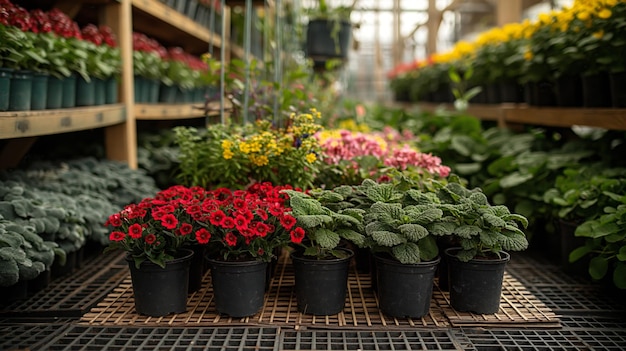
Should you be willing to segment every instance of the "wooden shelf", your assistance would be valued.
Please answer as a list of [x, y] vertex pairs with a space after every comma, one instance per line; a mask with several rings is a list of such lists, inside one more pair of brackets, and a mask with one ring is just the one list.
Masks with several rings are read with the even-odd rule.
[[194, 104], [135, 104], [134, 111], [136, 120], [165, 120], [186, 119], [190, 118], [203, 117], [204, 113], [202, 104], [198, 103]]
[[178, 45], [183, 47], [187, 50], [196, 51], [196, 53], [206, 52], [209, 42], [218, 48], [223, 48], [221, 37], [183, 14], [156, 0], [132, 0], [133, 12], [133, 26], [142, 32], [152, 37], [157, 37], [159, 41]]
[[[547, 126], [562, 127], [569, 127], [577, 125], [601, 128], [613, 130], [626, 130], [626, 109], [608, 108], [585, 108], [545, 107], [539, 107], [529, 106], [525, 104], [506, 104], [492, 105], [470, 104], [467, 113], [483, 120], [489, 120], [498, 121], [498, 126], [504, 126], [512, 124], [523, 124]], [[401, 104], [405, 108], [412, 106], [416, 106], [425, 111], [434, 111], [438, 109], [442, 109], [451, 111], [455, 108], [450, 104], [417, 103], [417, 105], [409, 104]]]
[[[136, 120], [171, 120], [195, 118], [205, 117], [204, 110], [204, 105], [201, 103], [194, 103], [190, 104], [135, 104], [134, 111]], [[208, 115], [219, 115], [219, 102], [211, 102], [210, 107], [212, 112]], [[225, 108], [227, 111], [230, 107], [230, 102], [225, 100]]]
[[626, 130], [626, 109], [600, 108], [567, 108], [537, 107], [518, 107], [520, 108], [510, 109], [505, 111], [506, 119], [506, 123], [515, 123], [532, 124], [548, 126], [568, 127], [574, 125], [580, 125], [615, 130]]
[[97, 128], [120, 124], [126, 121], [126, 110], [123, 104], [107, 105], [64, 109], [31, 111], [0, 112], [0, 139], [5, 139], [47, 135]]

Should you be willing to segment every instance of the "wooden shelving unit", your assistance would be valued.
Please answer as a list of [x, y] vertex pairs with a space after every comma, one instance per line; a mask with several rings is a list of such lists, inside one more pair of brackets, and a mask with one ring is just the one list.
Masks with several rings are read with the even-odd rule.
[[[554, 107], [535, 107], [524, 104], [509, 104], [489, 105], [471, 104], [467, 112], [471, 115], [484, 120], [497, 121], [499, 126], [503, 127], [517, 124], [538, 125], [543, 126], [566, 127], [577, 125], [601, 128], [613, 130], [622, 130], [626, 131], [626, 109], [608, 108], [576, 108]], [[427, 111], [434, 111], [438, 109], [453, 111], [453, 105], [446, 104], [416, 103], [418, 104], [403, 104], [404, 109], [412, 106]]]
[[[117, 35], [122, 57], [122, 71], [118, 104], [79, 108], [34, 111], [0, 112], [0, 140], [4, 139], [3, 147], [0, 151], [0, 169], [15, 166], [39, 136], [98, 128], [104, 128], [107, 158], [127, 162], [131, 168], [137, 168], [137, 155], [136, 124], [137, 120], [174, 120], [205, 117], [202, 103], [176, 104], [135, 104], [134, 99], [132, 52], [132, 31], [142, 32], [165, 43], [180, 46], [189, 52], [200, 55], [211, 45], [218, 50], [225, 50], [226, 59], [230, 59], [230, 52], [241, 55], [242, 49], [235, 46], [231, 48], [227, 40], [222, 41], [221, 36], [204, 27], [193, 20], [157, 0], [87, 0], [67, 1], [50, 0], [49, 3], [65, 11], [71, 16], [77, 15], [83, 5], [99, 5], [97, 16], [93, 16], [97, 23], [109, 25]], [[227, 9], [224, 20], [228, 22], [229, 14]], [[220, 110], [218, 104], [212, 110]]]
[[89, 107], [50, 110], [32, 111], [0, 112], [0, 139], [16, 138], [38, 136], [63, 133], [105, 127], [123, 123], [126, 121], [126, 110], [124, 104], [114, 104]]

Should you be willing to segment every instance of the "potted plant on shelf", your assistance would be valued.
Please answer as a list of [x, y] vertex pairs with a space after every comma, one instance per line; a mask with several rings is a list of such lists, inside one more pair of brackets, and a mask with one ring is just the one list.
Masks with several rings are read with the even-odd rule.
[[360, 190], [372, 203], [368, 209], [365, 218], [366, 245], [372, 252], [375, 260], [376, 284], [380, 310], [393, 317], [419, 318], [429, 313], [434, 277], [440, 259], [436, 236], [450, 234], [437, 228], [442, 222], [443, 211], [439, 207], [441, 203], [435, 192], [423, 190], [413, 187], [408, 188], [399, 182], [379, 183], [367, 181], [360, 186]]
[[162, 316], [174, 313], [186, 312], [190, 263], [194, 252], [184, 247], [187, 243], [195, 241], [201, 244], [207, 244], [209, 236], [205, 228], [201, 227], [197, 221], [198, 211], [202, 211], [201, 202], [207, 195], [202, 188], [189, 188], [177, 185], [157, 193], [154, 198], [146, 198], [136, 204], [129, 204], [122, 210], [110, 216], [105, 224], [111, 227], [110, 244], [105, 250], [123, 249], [127, 254], [126, 259], [130, 268], [136, 311], [140, 314], [151, 316]]
[[470, 190], [456, 182], [450, 182], [438, 190], [438, 197], [442, 202], [443, 220], [436, 230], [445, 233], [451, 233], [460, 246], [444, 250], [448, 260], [450, 300], [451, 306], [458, 311], [467, 311], [482, 314], [496, 313], [499, 309], [505, 264], [510, 260], [509, 251], [521, 251], [529, 247], [525, 233], [519, 227], [527, 228], [528, 221], [524, 216], [510, 212], [506, 205], [491, 206], [480, 188]]
[[207, 192], [207, 196], [201, 207], [205, 212], [198, 219], [205, 228], [201, 229], [210, 239], [207, 249], [207, 256], [211, 269], [215, 305], [218, 312], [234, 317], [245, 317], [255, 314], [263, 305], [267, 274], [268, 264], [289, 243], [293, 240], [289, 233], [296, 222], [287, 205], [287, 194], [280, 192], [284, 190], [292, 190], [292, 186], [274, 186], [266, 182], [254, 184], [245, 190], [232, 190], [225, 188], [220, 188]]
[[[317, 190], [311, 191], [307, 194], [301, 192], [287, 191], [290, 197], [289, 201], [293, 215], [297, 221], [297, 226], [291, 233], [295, 248], [291, 253], [291, 257], [294, 268], [297, 305], [298, 311], [308, 314], [319, 315], [333, 315], [342, 311], [345, 303], [349, 264], [354, 255], [353, 251], [343, 246], [342, 241], [346, 241], [361, 246], [364, 241], [363, 230], [363, 216], [364, 210], [356, 208], [345, 200], [345, 194], [340, 187], [336, 190]], [[322, 204], [322, 202], [336, 205], [334, 210]]]
[[358, 0], [354, 0], [352, 4], [348, 6], [330, 7], [325, 0], [318, 0], [317, 6], [306, 9], [306, 13], [309, 19], [306, 32], [306, 55], [315, 62], [325, 62], [330, 59], [339, 59], [346, 60], [348, 53], [348, 49], [351, 41], [352, 25], [350, 18], [352, 12]]

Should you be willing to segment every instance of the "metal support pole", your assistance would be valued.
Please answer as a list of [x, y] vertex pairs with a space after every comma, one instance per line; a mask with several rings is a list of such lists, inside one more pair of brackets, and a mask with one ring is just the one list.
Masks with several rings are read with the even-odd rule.
[[249, 102], [250, 86], [250, 64], [251, 36], [252, 12], [252, 0], [246, 0], [245, 6], [246, 16], [245, 14], [244, 33], [244, 51], [245, 71], [244, 92], [243, 115], [243, 122], [244, 124], [248, 123]]
[[[223, 125], [225, 122], [224, 107], [225, 89], [225, 65], [227, 45], [225, 36], [226, 30], [226, 21], [222, 20], [221, 42], [220, 59], [220, 120]], [[221, 0], [221, 16], [223, 20], [225, 17], [225, 0]]]
[[275, 0], [275, 40], [274, 61], [275, 59], [274, 72], [274, 80], [277, 84], [277, 90], [274, 94], [274, 111], [273, 122], [275, 126], [282, 127], [281, 111], [279, 109], [279, 97], [281, 96], [283, 83], [282, 78], [282, 43], [281, 32], [282, 22], [280, 14], [281, 8], [281, 0]]

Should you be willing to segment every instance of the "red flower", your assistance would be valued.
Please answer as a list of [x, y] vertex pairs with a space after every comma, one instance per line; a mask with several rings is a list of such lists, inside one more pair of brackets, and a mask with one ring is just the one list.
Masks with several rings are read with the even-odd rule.
[[266, 221], [269, 217], [267, 212], [263, 209], [258, 208], [255, 212], [263, 221]]
[[237, 209], [242, 209], [246, 207], [246, 203], [244, 199], [240, 198], [235, 198], [233, 201], [233, 206]]
[[189, 214], [192, 215], [197, 214], [202, 212], [202, 207], [196, 204], [197, 205], [193, 205], [186, 207], [185, 211]]
[[112, 231], [110, 234], [109, 239], [112, 241], [123, 241], [126, 235], [125, 233], [118, 231]]
[[180, 228], [179, 231], [180, 235], [187, 235], [191, 233], [193, 229], [193, 226], [189, 223], [183, 223]]
[[156, 236], [154, 234], [150, 233], [151, 234], [146, 235], [145, 240], [144, 238], [145, 242], [149, 245], [152, 245], [156, 240]]
[[137, 223], [134, 223], [136, 224], [132, 224], [129, 228], [129, 232], [128, 233], [131, 238], [136, 239], [141, 238], [143, 229], [141, 225]]
[[249, 222], [243, 215], [237, 215], [234, 220], [235, 225], [238, 230], [241, 231], [247, 229]]
[[302, 241], [305, 235], [305, 232], [303, 228], [299, 227], [298, 227], [290, 232], [291, 241], [296, 244], [300, 244]]
[[229, 217], [224, 217], [222, 221], [218, 224], [223, 228], [227, 229], [231, 229], [235, 227], [235, 222], [233, 218]]
[[281, 224], [286, 230], [290, 230], [296, 223], [297, 222], [296, 218], [290, 215], [283, 215], [283, 216], [279, 218]]
[[115, 227], [118, 227], [122, 225], [122, 222], [119, 214], [117, 213], [112, 215], [111, 215], [105, 225], [111, 225]]
[[226, 216], [226, 215], [222, 210], [218, 210], [218, 211], [211, 213], [209, 220], [212, 225], [220, 225]]
[[211, 237], [211, 235], [210, 233], [207, 229], [203, 228], [202, 228], [195, 232], [195, 234], [196, 240], [201, 244], [207, 244], [209, 241]]
[[178, 224], [178, 219], [172, 214], [165, 214], [161, 220], [161, 224], [166, 228], [171, 230], [175, 228]]
[[236, 235], [232, 232], [226, 233], [225, 240], [228, 246], [235, 246], [237, 243], [237, 239]]

